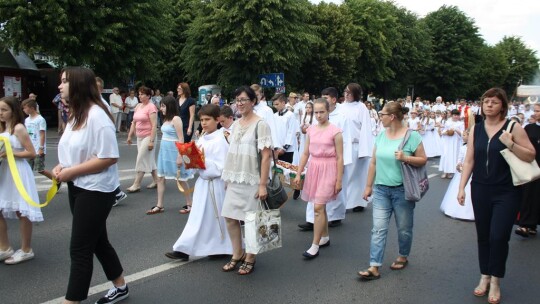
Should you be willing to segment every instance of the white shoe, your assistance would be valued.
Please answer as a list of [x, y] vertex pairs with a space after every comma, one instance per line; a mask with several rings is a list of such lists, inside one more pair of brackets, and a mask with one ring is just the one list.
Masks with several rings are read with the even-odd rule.
[[114, 205], [113, 203], [113, 207], [117, 206], [119, 203], [121, 201], [127, 198], [127, 194], [122, 191], [121, 191], [116, 195], [116, 199]]
[[10, 247], [5, 251], [0, 251], [0, 261], [3, 261], [9, 258], [10, 257], [14, 254], [14, 250]]
[[22, 250], [23, 249], [18, 249], [12, 256], [5, 260], [5, 264], [12, 265], [18, 264], [27, 260], [33, 259], [34, 258], [34, 254], [32, 250], [29, 250], [31, 251], [27, 253]]

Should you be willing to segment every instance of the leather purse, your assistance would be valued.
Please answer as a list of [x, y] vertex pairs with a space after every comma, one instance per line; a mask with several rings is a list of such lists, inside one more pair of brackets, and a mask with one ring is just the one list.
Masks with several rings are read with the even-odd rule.
[[[283, 206], [288, 199], [288, 196], [279, 178], [277, 170], [278, 168], [276, 165], [277, 161], [273, 152], [271, 152], [274, 162], [272, 168], [272, 176], [269, 180], [266, 187], [267, 191], [267, 197], [264, 205], [270, 210], [274, 209], [278, 209]], [[261, 154], [257, 148], [258, 142], [258, 126], [259, 120], [255, 128], [255, 138], [257, 153], [259, 169], [259, 175], [261, 172], [261, 160], [262, 162]]]
[[[514, 186], [522, 185], [533, 181], [540, 178], [540, 169], [535, 159], [531, 162], [526, 162], [517, 157], [512, 151], [507, 148], [500, 151], [500, 152], [508, 164], [510, 168], [511, 173]], [[506, 131], [510, 133], [512, 131], [514, 123], [516, 122], [512, 121], [507, 125]]]

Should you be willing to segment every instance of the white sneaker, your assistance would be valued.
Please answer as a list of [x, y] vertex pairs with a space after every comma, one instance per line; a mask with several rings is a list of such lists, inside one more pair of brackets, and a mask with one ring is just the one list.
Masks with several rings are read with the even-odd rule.
[[0, 261], [3, 261], [9, 258], [10, 257], [14, 254], [14, 250], [10, 247], [5, 251], [0, 251]]
[[34, 258], [34, 254], [32, 250], [31, 251], [27, 253], [22, 250], [23, 249], [18, 249], [12, 256], [5, 260], [5, 264], [12, 265], [20, 263]]

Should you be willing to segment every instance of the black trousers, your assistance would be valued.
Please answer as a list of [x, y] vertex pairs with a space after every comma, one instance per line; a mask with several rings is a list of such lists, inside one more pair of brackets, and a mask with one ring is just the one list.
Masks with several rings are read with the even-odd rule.
[[279, 156], [278, 159], [289, 163], [292, 163], [293, 160], [294, 152], [285, 152], [284, 154]]
[[109, 242], [107, 235], [106, 222], [108, 216], [115, 201], [115, 192], [107, 193], [87, 190], [74, 186], [72, 182], [68, 182], [68, 193], [70, 208], [73, 216], [72, 223], [72, 231], [70, 245], [71, 267], [66, 299], [72, 301], [81, 301], [87, 298], [92, 276], [93, 268], [93, 255], [95, 254], [102, 266], [108, 280], [113, 280], [119, 277], [122, 273], [123, 269], [116, 252]]
[[538, 224], [540, 224], [540, 179], [529, 183], [522, 186], [523, 190], [523, 197], [521, 205], [519, 224], [520, 226], [532, 229], [536, 229]]
[[509, 250], [509, 242], [513, 226], [520, 207], [522, 192], [520, 187], [495, 185], [485, 185], [471, 182], [471, 196], [475, 218], [475, 222], [477, 233], [478, 251], [480, 268], [481, 274], [504, 278], [506, 267], [506, 262]]

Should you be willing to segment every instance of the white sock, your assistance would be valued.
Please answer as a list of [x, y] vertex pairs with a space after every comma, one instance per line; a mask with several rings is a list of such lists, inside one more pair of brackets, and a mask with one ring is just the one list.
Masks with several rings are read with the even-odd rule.
[[126, 282], [124, 285], [120, 286], [114, 286], [118, 289], [125, 290], [125, 289], [127, 286]]
[[309, 254], [314, 255], [318, 252], [319, 248], [319, 245], [313, 244], [312, 244], [310, 248], [307, 251]]
[[319, 246], [324, 245], [329, 242], [330, 239], [329, 236], [325, 236], [327, 237], [321, 237], [319, 244]]

